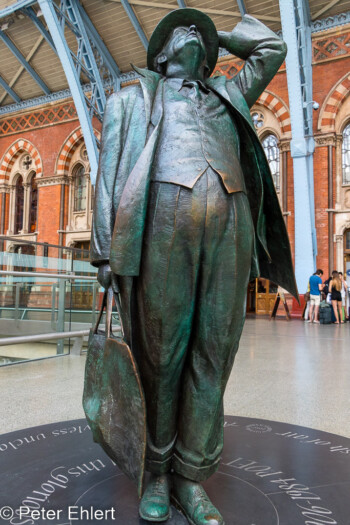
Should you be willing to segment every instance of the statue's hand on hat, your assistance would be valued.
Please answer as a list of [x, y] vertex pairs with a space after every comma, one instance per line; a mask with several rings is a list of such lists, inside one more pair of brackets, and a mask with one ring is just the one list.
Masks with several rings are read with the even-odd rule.
[[[242, 34], [234, 28], [231, 32], [222, 31], [218, 31], [219, 43], [219, 47], [225, 49], [236, 56], [240, 58], [247, 58], [246, 53], [242, 50], [245, 50], [246, 42], [242, 42], [242, 40], [246, 40], [246, 37], [250, 38], [248, 35]], [[237, 25], [239, 29], [242, 23]]]
[[278, 55], [286, 54], [287, 50], [286, 44], [276, 34], [260, 21], [248, 14], [243, 16], [241, 21], [237, 24], [231, 32], [218, 31], [219, 43], [219, 47], [223, 48], [237, 57], [245, 60], [249, 58], [253, 53], [257, 53], [259, 49], [263, 50], [265, 54], [269, 50], [276, 51]]

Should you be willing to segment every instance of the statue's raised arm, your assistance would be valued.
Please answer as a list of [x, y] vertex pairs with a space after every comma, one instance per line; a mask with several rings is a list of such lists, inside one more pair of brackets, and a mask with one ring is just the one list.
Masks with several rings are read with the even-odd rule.
[[245, 15], [240, 23], [234, 28], [232, 32], [226, 32], [218, 31], [219, 41], [219, 45], [237, 57], [245, 60], [245, 64], [241, 71], [234, 78], [234, 82], [236, 82], [243, 94], [249, 107], [253, 105], [277, 72], [284, 60], [287, 52], [287, 47], [284, 41], [262, 23], [250, 15]]

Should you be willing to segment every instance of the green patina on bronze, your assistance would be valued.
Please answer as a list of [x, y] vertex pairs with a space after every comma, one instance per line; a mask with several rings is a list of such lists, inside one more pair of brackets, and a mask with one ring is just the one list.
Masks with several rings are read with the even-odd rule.
[[[249, 110], [278, 70], [286, 55], [286, 45], [260, 22], [246, 14], [232, 32], [217, 32], [209, 17], [193, 9], [173, 11], [162, 20], [151, 37], [148, 55], [148, 70], [135, 68], [140, 73], [140, 84], [127, 87], [109, 97], [105, 111], [92, 232], [91, 263], [99, 267], [98, 278], [103, 287], [113, 286], [120, 296], [125, 342], [132, 351], [130, 358], [140, 379], [139, 400], [144, 396], [146, 408], [147, 439], [133, 439], [133, 448], [140, 459], [139, 480], [145, 467], [153, 475], [141, 503], [140, 514], [149, 521], [166, 520], [169, 508], [169, 486], [166, 476], [174, 469], [174, 501], [185, 513], [189, 522], [199, 525], [224, 523], [221, 514], [211, 505], [199, 483], [218, 469], [223, 442], [223, 394], [235, 357], [244, 323], [246, 290], [249, 280], [259, 275], [268, 278], [298, 297], [288, 237], [266, 158], [254, 128]], [[208, 78], [216, 62], [218, 45], [247, 62], [232, 81], [222, 77]], [[113, 422], [114, 415], [102, 429], [109, 439], [126, 435]], [[110, 352], [103, 366], [113, 369]], [[146, 445], [145, 464], [141, 452]], [[141, 409], [139, 419], [145, 417]]]

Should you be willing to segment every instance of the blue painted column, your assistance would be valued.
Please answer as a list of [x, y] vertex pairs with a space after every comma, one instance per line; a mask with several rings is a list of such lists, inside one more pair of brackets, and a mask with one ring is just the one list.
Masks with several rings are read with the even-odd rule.
[[287, 44], [288, 50], [286, 61], [292, 134], [291, 153], [293, 160], [295, 229], [295, 271], [297, 284], [301, 294], [306, 291], [309, 277], [315, 271], [317, 248], [315, 231], [313, 179], [313, 154], [315, 145], [312, 133], [312, 82], [311, 59], [311, 33], [310, 26], [305, 15], [305, 0], [280, 0], [280, 7], [283, 37]]

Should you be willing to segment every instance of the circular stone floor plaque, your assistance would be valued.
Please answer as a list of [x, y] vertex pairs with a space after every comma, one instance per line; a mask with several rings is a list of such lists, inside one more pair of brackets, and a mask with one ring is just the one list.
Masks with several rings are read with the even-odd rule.
[[[336, 435], [293, 425], [269, 421], [227, 416], [225, 420], [225, 445], [219, 470], [204, 485], [211, 499], [224, 516], [226, 525], [316, 525], [321, 524], [350, 525], [350, 439]], [[0, 436], [0, 524], [81, 525], [147, 525], [145, 521], [138, 517], [138, 500], [135, 487], [120, 471], [97, 444], [93, 443], [90, 430], [85, 420], [81, 419], [25, 429]], [[187, 525], [187, 520], [172, 506], [172, 514], [166, 525]]]

